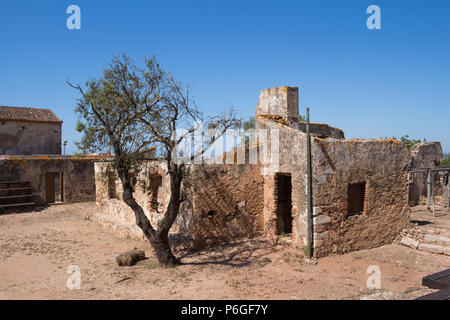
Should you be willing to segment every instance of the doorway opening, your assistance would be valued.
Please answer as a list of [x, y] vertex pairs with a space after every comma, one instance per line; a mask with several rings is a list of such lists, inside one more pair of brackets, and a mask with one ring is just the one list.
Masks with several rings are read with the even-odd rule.
[[366, 188], [366, 184], [367, 183], [363, 182], [362, 183], [350, 184], [348, 186], [348, 198], [347, 217], [351, 216], [356, 215], [362, 214], [364, 210], [365, 192]]
[[276, 174], [276, 204], [277, 226], [277, 235], [286, 234], [292, 234], [292, 220], [293, 222], [292, 213], [292, 182], [290, 174]]
[[64, 172], [47, 172], [45, 175], [45, 181], [46, 199], [46, 203], [50, 204], [57, 203], [64, 203]]

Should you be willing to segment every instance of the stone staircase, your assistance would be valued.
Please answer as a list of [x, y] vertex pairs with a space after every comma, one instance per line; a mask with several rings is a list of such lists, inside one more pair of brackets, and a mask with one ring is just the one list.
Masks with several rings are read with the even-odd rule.
[[411, 231], [407, 234], [402, 236], [400, 243], [401, 244], [409, 247], [415, 249], [422, 251], [450, 256], [450, 238], [446, 236], [439, 234], [433, 234], [428, 231], [418, 232], [417, 231], [411, 232]]
[[32, 189], [29, 181], [0, 181], [0, 210], [14, 209], [18, 208], [29, 207], [34, 207], [35, 203], [33, 199]]

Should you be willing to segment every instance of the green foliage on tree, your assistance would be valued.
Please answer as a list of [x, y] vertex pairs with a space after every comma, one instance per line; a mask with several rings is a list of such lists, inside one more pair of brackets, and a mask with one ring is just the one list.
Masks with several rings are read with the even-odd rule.
[[450, 154], [446, 154], [448, 155], [442, 159], [441, 158], [440, 165], [441, 167], [445, 167], [450, 166]]
[[249, 120], [243, 122], [243, 129], [246, 131], [251, 129], [255, 129], [255, 117], [250, 117]]
[[[122, 200], [135, 212], [136, 222], [154, 249], [161, 266], [173, 266], [181, 263], [172, 253], [168, 239], [168, 233], [178, 214], [183, 197], [181, 193], [181, 184], [186, 175], [187, 168], [184, 162], [175, 161], [174, 157], [178, 156], [178, 147], [185, 142], [190, 143], [190, 135], [200, 127], [212, 129], [211, 142], [206, 144], [204, 149], [199, 150], [197, 154], [205, 152], [215, 140], [229, 128], [240, 124], [231, 110], [225, 115], [206, 118], [197, 108], [190, 94], [189, 87], [178, 82], [169, 74], [163, 71], [154, 57], [145, 60], [145, 66], [139, 66], [133, 63], [130, 58], [123, 54], [114, 58], [100, 77], [86, 82], [84, 87], [67, 82], [80, 93], [75, 110], [79, 117], [76, 129], [83, 134], [81, 141], [76, 144], [83, 154], [95, 152], [113, 153], [114, 159], [112, 163], [123, 186]], [[167, 165], [171, 191], [167, 210], [156, 226], [152, 225], [139, 204], [134, 197], [133, 193], [144, 158], [144, 152], [151, 147], [155, 147], [160, 158], [164, 159]], [[179, 134], [180, 128], [184, 129], [184, 134]]]
[[422, 141], [419, 139], [413, 139], [409, 137], [410, 136], [406, 134], [404, 135], [398, 139], [394, 136], [392, 139], [401, 141], [402, 142], [406, 144], [408, 148], [408, 150], [411, 150], [414, 145], [418, 143], [425, 142], [426, 142], [426, 138], [422, 139], [424, 140]]

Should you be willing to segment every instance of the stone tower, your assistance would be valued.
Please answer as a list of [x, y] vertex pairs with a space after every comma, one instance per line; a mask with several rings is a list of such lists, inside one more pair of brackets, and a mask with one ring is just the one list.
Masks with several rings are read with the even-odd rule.
[[261, 116], [280, 116], [285, 120], [287, 124], [298, 123], [299, 109], [299, 105], [298, 101], [299, 91], [298, 87], [292, 87], [283, 86], [262, 90], [259, 99], [255, 112], [256, 117]]

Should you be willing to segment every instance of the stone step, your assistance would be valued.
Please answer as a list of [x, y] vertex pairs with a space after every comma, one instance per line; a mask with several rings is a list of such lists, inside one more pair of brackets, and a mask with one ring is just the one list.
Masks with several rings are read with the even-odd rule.
[[6, 196], [0, 197], [0, 205], [8, 205], [20, 203], [25, 203], [32, 202], [34, 198], [35, 197], [31, 194], [26, 194], [28, 195], [22, 195]]
[[20, 185], [20, 187], [21, 187], [29, 186], [30, 181], [0, 181], [0, 188], [7, 188], [12, 187], [16, 185]]
[[450, 238], [444, 237], [444, 236], [428, 234], [425, 234], [423, 242], [425, 243], [432, 244], [436, 244], [447, 247], [450, 247]]
[[439, 245], [422, 243], [418, 245], [418, 249], [421, 251], [427, 252], [440, 254], [444, 254], [450, 256], [450, 248], [448, 247]]
[[14, 204], [0, 205], [0, 209], [5, 208], [17, 207], [30, 206], [34, 206], [35, 204], [35, 202], [28, 202], [26, 203], [18, 203]]
[[[450, 246], [445, 245], [433, 244], [418, 241], [406, 236], [405, 236], [401, 238], [400, 244], [407, 246], [413, 249], [417, 249], [421, 251], [439, 254], [442, 254], [450, 256]], [[434, 239], [436, 238], [431, 238]]]

